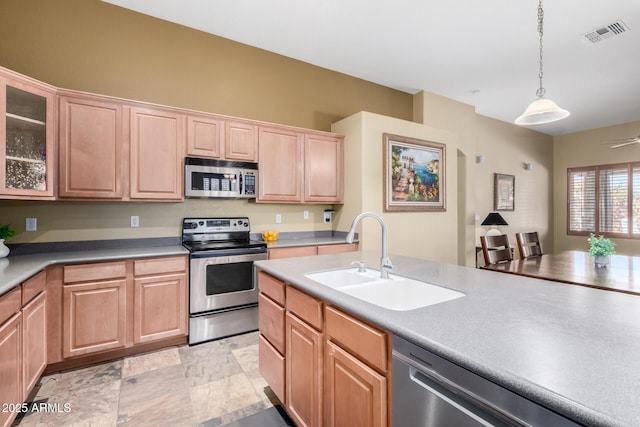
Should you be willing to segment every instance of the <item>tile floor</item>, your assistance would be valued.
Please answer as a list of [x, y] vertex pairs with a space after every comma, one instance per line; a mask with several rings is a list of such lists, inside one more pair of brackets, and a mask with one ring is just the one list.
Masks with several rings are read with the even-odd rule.
[[258, 371], [258, 332], [250, 333], [189, 347], [185, 345], [120, 359], [76, 370], [43, 376], [28, 401], [43, 409], [29, 413], [15, 420], [14, 426], [194, 426], [214, 427], [226, 425], [270, 408], [277, 400]]

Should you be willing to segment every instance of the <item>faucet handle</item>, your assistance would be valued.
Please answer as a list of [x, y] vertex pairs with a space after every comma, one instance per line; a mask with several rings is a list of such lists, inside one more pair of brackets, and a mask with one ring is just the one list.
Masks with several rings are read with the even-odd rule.
[[390, 259], [388, 257], [382, 259], [381, 266], [384, 269], [391, 270], [393, 269], [393, 265]]
[[358, 268], [357, 272], [362, 273], [366, 272], [365, 264], [362, 262], [355, 260], [357, 261], [352, 261], [351, 264], [352, 266], [357, 264]]

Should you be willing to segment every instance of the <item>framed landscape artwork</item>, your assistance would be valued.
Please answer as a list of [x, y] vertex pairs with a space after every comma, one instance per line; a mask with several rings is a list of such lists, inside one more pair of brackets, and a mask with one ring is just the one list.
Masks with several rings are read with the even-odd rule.
[[445, 166], [445, 144], [384, 133], [383, 138], [384, 211], [446, 211]]
[[494, 210], [499, 211], [514, 211], [515, 185], [515, 175], [510, 175], [495, 173], [494, 176]]

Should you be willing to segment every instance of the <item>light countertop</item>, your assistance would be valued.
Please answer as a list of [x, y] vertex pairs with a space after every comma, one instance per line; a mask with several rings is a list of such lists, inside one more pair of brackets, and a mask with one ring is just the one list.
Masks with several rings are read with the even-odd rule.
[[353, 260], [363, 261], [371, 268], [379, 269], [380, 253], [367, 251], [298, 258], [293, 263], [289, 258], [255, 262], [257, 267], [275, 275], [309, 293], [336, 305], [381, 327], [573, 420], [591, 426], [640, 426], [640, 408], [636, 393], [640, 386], [640, 297], [607, 291], [392, 255], [393, 273], [453, 289], [464, 293], [466, 297], [410, 311], [392, 311], [373, 305], [320, 284], [305, 277], [304, 273], [350, 267]]
[[50, 265], [59, 264], [83, 263], [155, 257], [178, 255], [187, 255], [188, 251], [182, 245], [169, 245], [167, 246], [132, 247], [124, 248], [53, 252], [38, 253], [34, 254], [11, 256], [0, 260], [0, 296], [45, 268]]

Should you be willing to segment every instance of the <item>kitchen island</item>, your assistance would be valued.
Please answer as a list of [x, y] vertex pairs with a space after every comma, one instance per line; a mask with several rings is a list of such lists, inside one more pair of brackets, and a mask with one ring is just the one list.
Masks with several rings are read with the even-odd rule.
[[443, 303], [407, 311], [388, 310], [343, 293], [305, 277], [306, 273], [349, 267], [354, 260], [364, 262], [367, 267], [379, 269], [380, 253], [367, 251], [304, 258], [261, 261], [256, 263], [257, 268], [279, 278], [314, 297], [326, 301], [506, 388], [526, 398], [582, 424], [592, 426], [627, 426], [640, 425], [640, 411], [635, 392], [640, 384], [640, 301], [637, 296], [581, 287], [398, 256], [391, 255], [395, 274], [428, 282], [464, 293], [464, 297]]

